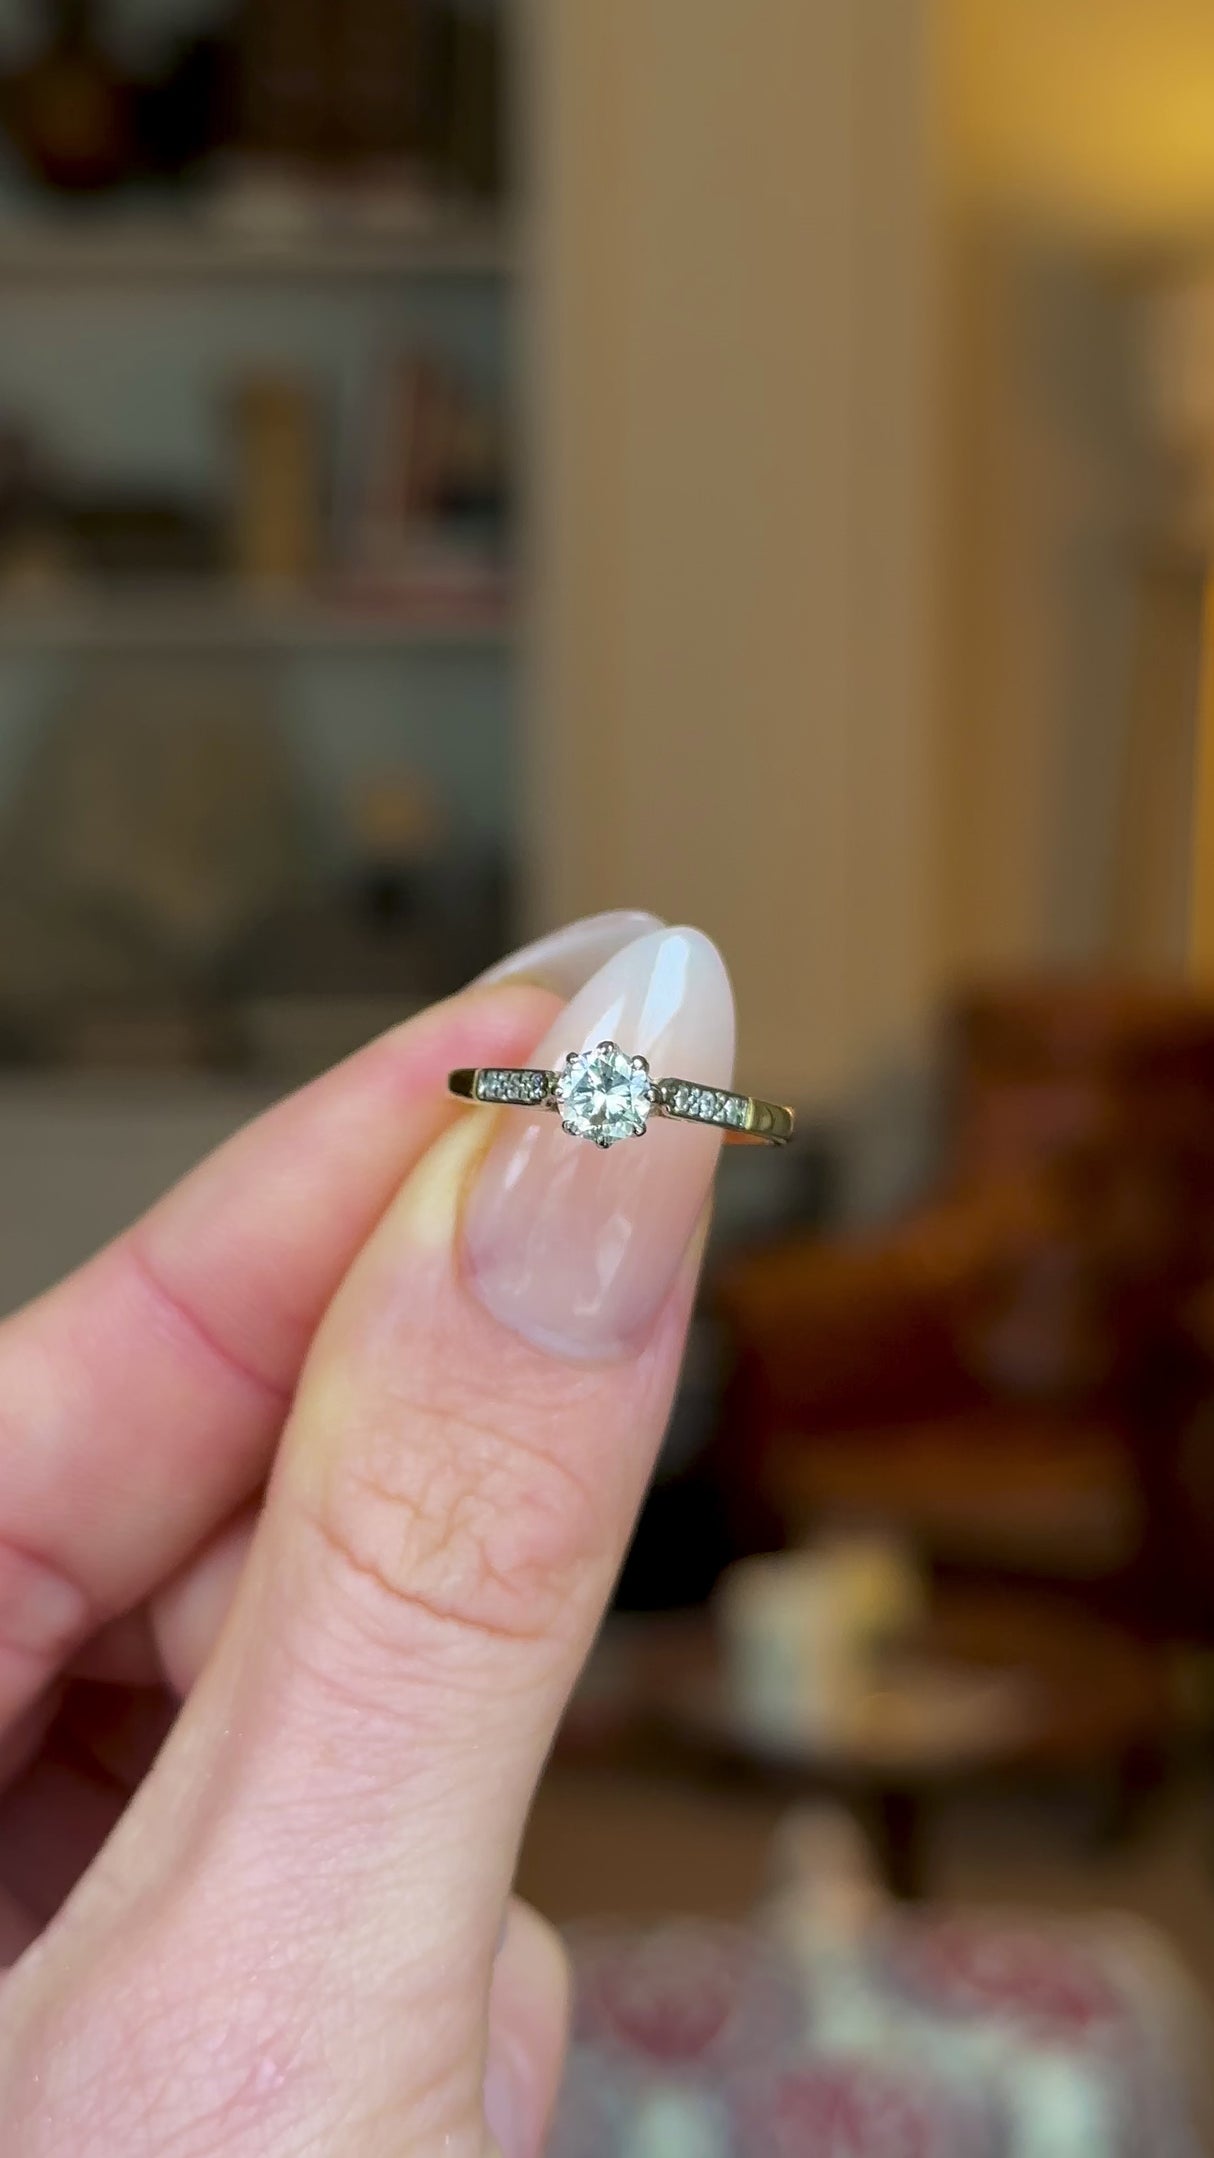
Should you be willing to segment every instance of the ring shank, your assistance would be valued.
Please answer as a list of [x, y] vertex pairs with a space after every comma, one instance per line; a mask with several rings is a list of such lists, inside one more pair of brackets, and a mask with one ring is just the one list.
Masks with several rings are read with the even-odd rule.
[[795, 1116], [792, 1108], [748, 1096], [747, 1122], [739, 1131], [727, 1133], [727, 1138], [733, 1143], [781, 1146], [788, 1144], [794, 1136]]

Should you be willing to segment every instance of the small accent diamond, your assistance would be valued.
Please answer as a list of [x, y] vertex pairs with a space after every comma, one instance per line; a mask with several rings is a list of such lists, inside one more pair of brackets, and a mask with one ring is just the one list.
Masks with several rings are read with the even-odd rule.
[[519, 1106], [540, 1105], [546, 1099], [548, 1076], [544, 1071], [532, 1070], [486, 1069], [481, 1072], [477, 1084], [477, 1098], [483, 1101]]

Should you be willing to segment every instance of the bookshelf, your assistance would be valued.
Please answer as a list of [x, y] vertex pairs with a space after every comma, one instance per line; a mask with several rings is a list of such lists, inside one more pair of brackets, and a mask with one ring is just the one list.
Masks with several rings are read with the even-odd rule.
[[[85, 0], [87, 51], [72, 63], [95, 83], [102, 179], [65, 179], [41, 119], [36, 66], [56, 63], [56, 30], [20, 25], [15, 0], [0, 0], [0, 69], [10, 90], [0, 154], [0, 826], [27, 831], [37, 799], [53, 838], [12, 867], [0, 906], [30, 907], [49, 940], [42, 1009], [14, 1020], [23, 1056], [89, 1060], [89, 1045], [57, 1035], [76, 959], [77, 875], [94, 891], [96, 845], [78, 870], [61, 798], [129, 835], [121, 902], [92, 930], [133, 1009], [189, 1008], [190, 1024], [164, 1055], [278, 1057], [245, 1021], [257, 1001], [381, 993], [402, 1010], [474, 974], [502, 943], [520, 858], [515, 580], [515, 302], [521, 287], [520, 218], [496, 147], [505, 112], [500, 62], [513, 0], [294, 0]], [[162, 859], [200, 887], [197, 840], [165, 837], [175, 816], [194, 830], [217, 807], [228, 912], [181, 947], [155, 875]], [[246, 894], [235, 869], [240, 819], [257, 813], [269, 834]], [[206, 137], [201, 155], [164, 159], [183, 96]], [[212, 1007], [235, 1032], [217, 1051], [206, 1029]], [[0, 982], [0, 1027], [20, 995]], [[94, 981], [81, 959], [83, 1004]]]
[[[370, 492], [376, 452], [368, 428], [384, 394], [384, 360], [413, 350], [458, 377], [472, 397], [505, 397], [508, 316], [516, 281], [517, 247], [506, 218], [449, 205], [410, 206], [410, 228], [383, 233], [349, 215], [344, 226], [312, 205], [293, 230], [228, 229], [219, 214], [109, 209], [92, 215], [0, 213], [0, 304], [8, 300], [9, 331], [0, 354], [0, 427], [31, 426], [53, 479], [63, 447], [69, 485], [177, 489], [200, 500], [233, 481], [232, 385], [273, 372], [310, 396], [318, 437], [311, 485], [325, 493], [329, 545], [350, 546], [351, 456], [363, 460], [357, 490]], [[506, 623], [505, 574], [473, 555], [468, 592], [444, 588], [431, 604], [423, 594], [334, 596], [299, 575], [291, 602], [267, 606], [236, 584], [215, 590], [229, 564], [199, 565], [196, 582], [171, 563], [96, 583], [68, 574], [56, 588], [27, 603], [18, 579], [0, 576], [0, 654], [33, 651], [58, 643], [76, 651], [141, 642], [396, 647], [502, 643]], [[402, 455], [399, 431], [382, 445], [385, 459]], [[316, 564], [341, 576], [349, 565], [339, 560]], [[413, 514], [394, 495], [389, 515]], [[64, 363], [46, 367], [47, 352], [62, 353]]]
[[277, 283], [350, 284], [509, 278], [516, 266], [514, 236], [494, 220], [455, 213], [420, 217], [416, 229], [387, 233], [333, 226], [268, 235], [229, 229], [185, 216], [88, 220], [36, 218], [0, 221], [0, 284], [50, 287], [61, 284], [93, 286], [220, 284], [267, 280]]
[[[333, 416], [342, 450], [350, 443], [352, 402], [384, 347], [417, 339], [481, 381], [500, 377], [506, 316], [515, 289], [518, 248], [510, 222], [499, 213], [420, 203], [392, 233], [313, 212], [293, 230], [255, 232], [226, 225], [221, 213], [108, 208], [92, 215], [0, 212], [0, 298], [7, 294], [15, 325], [0, 362], [0, 415], [32, 411], [51, 441], [76, 439], [102, 473], [179, 468], [195, 487], [216, 452], [223, 383], [226, 373], [268, 354], [337, 390], [342, 410]], [[0, 658], [7, 676], [52, 658], [148, 652], [344, 656], [374, 655], [401, 665], [401, 699], [410, 698], [410, 656], [478, 654], [500, 663], [503, 713], [515, 630], [508, 578], [479, 568], [465, 591], [344, 596], [304, 584], [288, 598], [270, 601], [226, 578], [140, 575], [97, 583], [70, 578], [34, 595], [0, 591]], [[57, 342], [90, 358], [42, 377], [39, 356]], [[6, 682], [0, 682], [0, 727], [4, 721]]]
[[442, 609], [360, 610], [323, 601], [258, 602], [237, 592], [210, 594], [150, 587], [115, 596], [0, 603], [0, 655], [34, 656], [54, 650], [73, 652], [183, 651], [291, 653], [313, 651], [394, 653], [458, 651], [466, 647], [492, 652], [509, 648], [514, 630], [508, 602]]

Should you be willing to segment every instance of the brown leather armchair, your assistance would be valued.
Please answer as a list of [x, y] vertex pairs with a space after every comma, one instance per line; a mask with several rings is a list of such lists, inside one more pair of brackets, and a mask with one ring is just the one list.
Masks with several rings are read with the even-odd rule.
[[1174, 1625], [1179, 1581], [1211, 1570], [1180, 1564], [1177, 1540], [1192, 1529], [1192, 1486], [1177, 1483], [1180, 1435], [1202, 1428], [1201, 1409], [1214, 1400], [1211, 1360], [1187, 1324], [1195, 1296], [1214, 1275], [1214, 1009], [1184, 994], [1106, 983], [1058, 982], [997, 987], [961, 997], [947, 1026], [948, 1158], [934, 1196], [913, 1216], [882, 1233], [782, 1243], [738, 1257], [717, 1279], [716, 1298], [732, 1343], [734, 1372], [718, 1458], [734, 1518], [752, 1546], [795, 1539], [824, 1518], [859, 1518], [905, 1529], [940, 1561], [1108, 1590], [1143, 1619]]

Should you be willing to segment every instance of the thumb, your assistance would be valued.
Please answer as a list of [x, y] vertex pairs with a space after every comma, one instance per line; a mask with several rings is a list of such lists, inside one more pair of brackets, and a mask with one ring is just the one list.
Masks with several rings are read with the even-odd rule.
[[[663, 1429], [680, 1358], [717, 1136], [671, 1122], [606, 1154], [568, 1137], [548, 1114], [473, 1112], [460, 1119], [418, 1167], [341, 1289], [313, 1350], [233, 1617], [154, 1774], [24, 1981], [45, 2041], [28, 2049], [42, 2118], [65, 2082], [79, 2093], [81, 2049], [131, 2092], [108, 2093], [113, 2148], [132, 2158], [170, 2144], [275, 2158], [303, 2148], [481, 2158], [490, 1978], [526, 1811], [565, 1699], [601, 1615]], [[592, 979], [534, 1055], [541, 1065], [610, 1034], [656, 1069], [729, 1083], [733, 1005], [722, 961], [703, 937], [684, 929], [639, 938]], [[147, 2128], [148, 2091], [173, 2118]], [[6, 2069], [24, 2022], [10, 2007]]]

